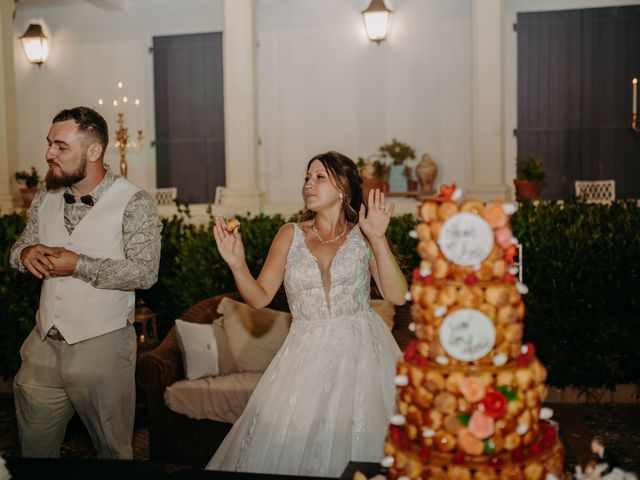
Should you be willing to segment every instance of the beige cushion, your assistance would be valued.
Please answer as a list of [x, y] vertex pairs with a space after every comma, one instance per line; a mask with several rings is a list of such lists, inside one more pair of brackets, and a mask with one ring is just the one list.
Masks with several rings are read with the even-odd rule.
[[222, 323], [228, 339], [228, 343], [239, 372], [264, 372], [284, 341], [288, 333], [291, 322], [291, 313], [281, 312], [266, 308], [257, 310], [243, 303], [226, 297], [221, 300], [217, 310], [222, 316]]
[[167, 407], [177, 413], [182, 414], [194, 419], [208, 419], [221, 422], [234, 423], [241, 414], [245, 407], [262, 374], [246, 372], [223, 376], [201, 378], [196, 380], [183, 380], [175, 383], [166, 389], [164, 396]]
[[226, 375], [238, 372], [238, 371], [233, 354], [230, 348], [228, 338], [223, 326], [223, 321], [221, 317], [213, 321], [213, 329], [217, 344], [218, 354], [219, 375]]
[[218, 358], [218, 350], [213, 328], [212, 324], [197, 324], [177, 319], [175, 323], [177, 334], [178, 342], [182, 355], [186, 378], [191, 380], [207, 376], [217, 375], [219, 371]]
[[392, 329], [394, 325], [395, 309], [395, 305], [392, 303], [383, 299], [374, 299], [370, 301], [371, 307], [377, 314], [381, 316], [386, 325], [391, 329]]
[[222, 325], [222, 319], [217, 319], [211, 324], [197, 324], [179, 319], [175, 321], [178, 342], [182, 355], [186, 378], [192, 380], [206, 376], [227, 375], [238, 371], [235, 361], [228, 342], [227, 336]]

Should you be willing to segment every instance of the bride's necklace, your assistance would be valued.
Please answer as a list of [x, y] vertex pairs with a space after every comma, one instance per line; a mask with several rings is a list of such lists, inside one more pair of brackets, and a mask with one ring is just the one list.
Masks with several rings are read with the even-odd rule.
[[319, 232], [315, 226], [315, 216], [312, 221], [312, 225], [311, 226], [314, 233], [319, 242], [324, 245], [332, 243], [343, 237], [346, 232], [347, 228], [347, 222], [345, 222], [345, 225], [343, 231], [339, 235], [332, 239], [327, 240], [323, 240], [321, 237]]

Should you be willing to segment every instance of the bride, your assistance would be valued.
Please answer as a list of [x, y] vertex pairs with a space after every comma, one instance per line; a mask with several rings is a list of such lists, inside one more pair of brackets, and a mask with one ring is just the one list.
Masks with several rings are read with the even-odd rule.
[[216, 217], [214, 229], [215, 240], [221, 256], [230, 267], [239, 291], [246, 302], [254, 308], [262, 308], [270, 302], [283, 281], [293, 319], [289, 334], [255, 389], [244, 411], [209, 463], [206, 469], [317, 476], [339, 476], [350, 460], [377, 462], [382, 458], [384, 438], [393, 409], [395, 388], [393, 382], [399, 349], [383, 320], [369, 308], [371, 276], [382, 296], [396, 305], [403, 305], [407, 284], [385, 236], [393, 208], [385, 205], [384, 194], [377, 190], [369, 192], [368, 207], [363, 204], [361, 181], [355, 163], [336, 151], [313, 157], [308, 164], [303, 189], [305, 208], [301, 222], [285, 224], [276, 235], [258, 278], [254, 279], [247, 266], [241, 236], [237, 228], [230, 234], [222, 217]]

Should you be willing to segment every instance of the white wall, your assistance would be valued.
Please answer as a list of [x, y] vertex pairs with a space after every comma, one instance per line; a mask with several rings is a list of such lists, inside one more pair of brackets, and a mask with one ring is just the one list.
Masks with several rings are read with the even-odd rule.
[[[275, 205], [299, 204], [304, 165], [311, 156], [333, 148], [354, 157], [369, 155], [394, 137], [412, 144], [419, 155], [427, 151], [440, 166], [439, 182], [457, 181], [463, 185], [469, 183], [470, 129], [470, 37], [469, 0], [389, 0], [394, 16], [389, 40], [379, 46], [366, 39], [360, 13], [368, 4], [368, 0], [258, 0], [258, 89], [261, 181], [268, 203]], [[147, 52], [153, 35], [221, 30], [220, 1], [137, 0], [125, 3], [125, 10], [118, 12], [104, 11], [89, 5], [19, 10], [16, 20], [16, 31], [22, 31], [32, 19], [44, 20], [53, 48], [48, 62], [39, 69], [27, 63], [16, 41], [20, 167], [36, 164], [44, 174], [44, 139], [53, 115], [66, 106], [84, 104], [95, 106], [98, 98], [113, 96], [116, 81], [123, 80], [130, 96], [140, 96], [145, 107], [141, 120], [148, 141], [153, 138], [152, 60]], [[143, 187], [155, 187], [154, 152], [147, 143], [143, 151], [128, 154], [129, 177]], [[100, 110], [110, 118], [110, 126], [115, 129], [115, 113], [106, 106]], [[117, 171], [118, 158], [114, 149], [108, 158]]]
[[[355, 158], [375, 153], [378, 147], [395, 137], [412, 145], [419, 155], [427, 151], [441, 168], [436, 183], [456, 182], [464, 188], [471, 184], [472, 88], [471, 2], [476, 0], [386, 0], [394, 12], [391, 34], [387, 41], [378, 46], [366, 39], [360, 14], [370, 0], [257, 0], [258, 76], [258, 120], [260, 180], [269, 211], [299, 209], [304, 165], [311, 156], [332, 148]], [[147, 50], [154, 35], [222, 31], [221, 0], [127, 0], [123, 11], [105, 11], [88, 4], [53, 8], [19, 9], [14, 26], [18, 36], [32, 19], [44, 20], [52, 42], [51, 58], [40, 69], [27, 63], [16, 40], [15, 51], [20, 169], [35, 165], [44, 173], [44, 139], [53, 115], [62, 108], [80, 104], [96, 105], [97, 98], [113, 96], [116, 81], [123, 80], [131, 97], [141, 97], [144, 109], [140, 119], [147, 141], [142, 151], [128, 154], [130, 178], [144, 188], [155, 187], [155, 153], [148, 143], [154, 138], [152, 59]], [[511, 132], [516, 127], [516, 38], [512, 28], [516, 12], [633, 4], [624, 0], [504, 0], [503, 107], [504, 177], [509, 184], [515, 173], [516, 141]], [[108, 159], [117, 171], [118, 157], [114, 149]], [[116, 122], [112, 111], [108, 115], [113, 130]], [[126, 122], [133, 128], [135, 114]]]
[[397, 0], [387, 2], [394, 11], [391, 34], [386, 42], [376, 45], [366, 38], [360, 13], [368, 4], [368, 0], [258, 0], [259, 74], [259, 134], [261, 138], [260, 163], [264, 170], [263, 186], [272, 204], [283, 204], [299, 197], [306, 161], [315, 154], [331, 149], [339, 150], [355, 159], [376, 153], [378, 147], [395, 137], [412, 145], [419, 155], [427, 151], [440, 166], [439, 181], [469, 183], [470, 131], [470, 5], [468, 0]]
[[[155, 188], [155, 152], [149, 142], [154, 139], [153, 69], [152, 55], [147, 52], [154, 36], [222, 31], [221, 0], [138, 0], [124, 2], [125, 8], [120, 11], [103, 10], [87, 3], [75, 5], [33, 9], [19, 8], [14, 25], [17, 36], [21, 35], [32, 20], [43, 20], [52, 45], [49, 60], [39, 68], [28, 63], [17, 40], [14, 47], [16, 70], [19, 153], [20, 169], [35, 165], [42, 175], [47, 171], [44, 159], [45, 139], [53, 116], [61, 109], [79, 105], [93, 106], [108, 120], [112, 139], [116, 128], [114, 108], [108, 104], [98, 108], [98, 98], [111, 99], [117, 94], [116, 82], [121, 81], [125, 84], [123, 89], [130, 98], [137, 97], [141, 99], [142, 112], [136, 113], [132, 106], [124, 115], [130, 134], [138, 126], [144, 130], [146, 141], [141, 150], [128, 153], [129, 178], [143, 188]], [[106, 160], [119, 173], [119, 156], [116, 148], [111, 148]]]

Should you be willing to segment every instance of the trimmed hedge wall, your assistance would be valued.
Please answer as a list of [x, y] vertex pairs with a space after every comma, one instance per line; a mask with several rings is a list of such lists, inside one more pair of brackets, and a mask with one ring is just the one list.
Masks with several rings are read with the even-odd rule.
[[9, 264], [10, 248], [19, 237], [25, 225], [25, 214], [15, 214], [0, 216], [0, 253], [2, 257], [0, 264], [0, 374], [5, 379], [17, 371], [20, 364], [19, 349], [23, 341], [32, 329], [35, 323], [35, 314], [37, 310], [41, 281], [30, 274], [21, 274], [11, 268]]
[[525, 320], [525, 338], [534, 343], [539, 357], [549, 371], [548, 383], [553, 386], [606, 387], [628, 383], [640, 384], [640, 299], [640, 208], [636, 202], [618, 201], [610, 205], [585, 204], [577, 201], [539, 203], [524, 203], [512, 219], [512, 230], [523, 245], [524, 281], [531, 292], [524, 297], [527, 310]]
[[[640, 209], [635, 202], [619, 201], [609, 206], [591, 205], [566, 200], [565, 203], [522, 203], [512, 222], [513, 231], [524, 247], [524, 279], [531, 292], [526, 297], [525, 340], [535, 343], [540, 358], [549, 370], [548, 384], [558, 387], [573, 385], [580, 388], [609, 387], [624, 383], [640, 384], [640, 371], [634, 365], [640, 364], [640, 295], [637, 291], [640, 285]], [[233, 278], [217, 252], [210, 227], [187, 224], [190, 209], [182, 206], [178, 215], [164, 220], [162, 256], [158, 283], [149, 290], [136, 292], [156, 313], [160, 335], [166, 334], [174, 319], [196, 302], [218, 293], [235, 290]], [[8, 267], [9, 249], [24, 227], [24, 216], [15, 214], [0, 217], [0, 251], [4, 255], [0, 270], [0, 374], [6, 377], [14, 373], [19, 365], [19, 347], [33, 325], [40, 282], [31, 276], [19, 274]], [[280, 216], [259, 215], [252, 217], [239, 217], [249, 268], [255, 274], [259, 273], [275, 233], [286, 220]], [[414, 241], [407, 234], [415, 226], [411, 214], [392, 218], [388, 236], [407, 276], [418, 261]]]

